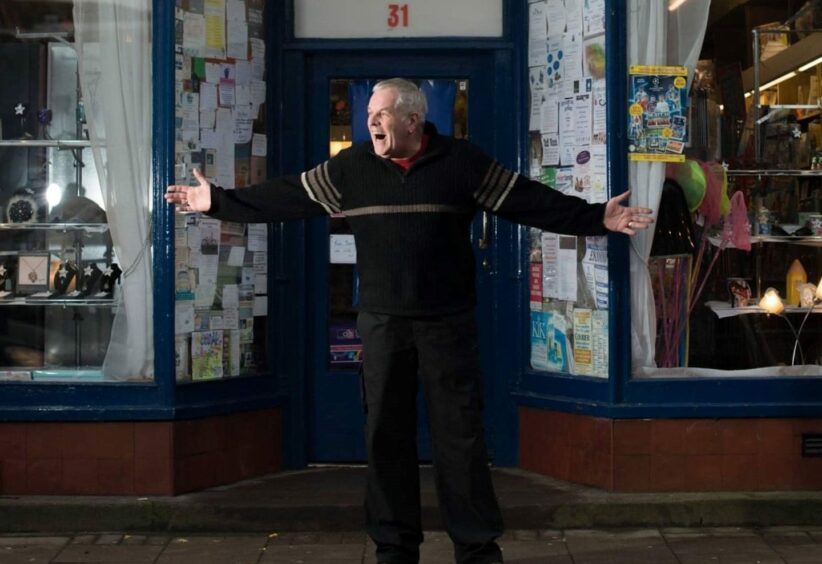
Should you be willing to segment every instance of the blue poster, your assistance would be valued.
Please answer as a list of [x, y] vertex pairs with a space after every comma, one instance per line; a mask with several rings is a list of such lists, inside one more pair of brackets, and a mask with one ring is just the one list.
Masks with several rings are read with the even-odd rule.
[[630, 84], [628, 136], [630, 159], [637, 160], [679, 162], [684, 161], [684, 150], [688, 140], [688, 118], [687, 67], [643, 66], [634, 65], [630, 69]]

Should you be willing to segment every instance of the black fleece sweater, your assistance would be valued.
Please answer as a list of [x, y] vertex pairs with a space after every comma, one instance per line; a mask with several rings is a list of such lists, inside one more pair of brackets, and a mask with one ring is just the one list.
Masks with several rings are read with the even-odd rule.
[[469, 142], [438, 135], [430, 122], [425, 127], [430, 139], [426, 151], [407, 171], [374, 153], [371, 142], [357, 144], [302, 175], [286, 176], [244, 189], [226, 190], [212, 186], [210, 217], [238, 222], [275, 222], [343, 212], [355, 236], [360, 284], [360, 310], [399, 315], [435, 315], [463, 310], [476, 304], [474, 256], [470, 239], [470, 224], [477, 210], [485, 210], [511, 221], [558, 233], [578, 235], [600, 235], [607, 232], [603, 224], [604, 204], [589, 204], [581, 199], [558, 192], [506, 169]]

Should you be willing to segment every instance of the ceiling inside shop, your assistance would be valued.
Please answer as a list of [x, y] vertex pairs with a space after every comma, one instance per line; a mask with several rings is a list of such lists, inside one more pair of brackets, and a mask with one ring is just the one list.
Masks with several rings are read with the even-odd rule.
[[0, 0], [0, 33], [6, 40], [16, 37], [18, 31], [25, 33], [72, 31], [72, 18], [73, 0]]

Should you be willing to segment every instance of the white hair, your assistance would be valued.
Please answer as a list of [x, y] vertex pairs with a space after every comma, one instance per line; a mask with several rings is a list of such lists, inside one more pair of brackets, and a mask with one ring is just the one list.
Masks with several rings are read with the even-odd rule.
[[426, 98], [423, 92], [412, 82], [408, 80], [400, 78], [393, 78], [380, 81], [373, 87], [372, 92], [385, 89], [392, 89], [396, 91], [398, 95], [393, 108], [401, 115], [408, 115], [414, 113], [418, 114], [422, 122], [424, 122], [428, 107]]

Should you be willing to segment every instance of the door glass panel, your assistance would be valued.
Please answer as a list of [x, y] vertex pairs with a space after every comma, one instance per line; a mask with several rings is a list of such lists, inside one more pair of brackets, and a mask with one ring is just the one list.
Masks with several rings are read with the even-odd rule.
[[[356, 329], [356, 315], [358, 303], [358, 278], [356, 264], [356, 254], [351, 230], [342, 214], [331, 215], [329, 226], [329, 268], [328, 285], [329, 307], [329, 362], [332, 369], [357, 369], [362, 357], [361, 344]], [[367, 140], [366, 109], [371, 90], [377, 79], [331, 79], [330, 85], [329, 116], [329, 156], [332, 157], [355, 142]], [[435, 123], [439, 132], [463, 139], [468, 139], [468, 103], [469, 83], [468, 79], [424, 79], [417, 82], [426, 94], [429, 108], [427, 120]]]

